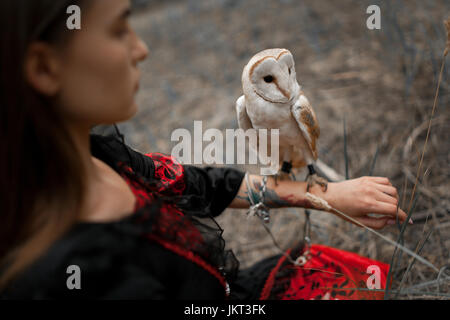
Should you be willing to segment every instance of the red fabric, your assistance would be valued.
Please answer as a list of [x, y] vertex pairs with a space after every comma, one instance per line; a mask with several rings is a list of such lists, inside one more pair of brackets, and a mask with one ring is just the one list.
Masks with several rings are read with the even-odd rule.
[[[161, 186], [157, 191], [159, 194], [168, 196], [173, 195], [181, 195], [185, 188], [184, 177], [184, 171], [182, 165], [177, 162], [176, 159], [170, 156], [159, 153], [148, 153], [144, 155], [151, 158], [155, 167], [154, 178], [160, 181]], [[135, 207], [135, 211], [141, 208], [149, 201], [151, 201], [152, 197], [150, 193], [142, 186], [143, 182], [130, 179], [126, 173], [122, 171], [121, 175], [128, 183], [136, 196], [137, 199]], [[133, 173], [133, 169], [122, 163], [120, 163], [123, 169], [128, 172]]]
[[[201, 247], [204, 239], [198, 230], [189, 220], [184, 218], [184, 215], [175, 205], [166, 203], [161, 208], [157, 223], [155, 223], [156, 233], [171, 239], [175, 239], [186, 246], [186, 250], [189, 250]], [[183, 167], [173, 157], [159, 153], [150, 153], [145, 155], [151, 158], [155, 166], [154, 178], [160, 181], [162, 185], [155, 193], [166, 196], [175, 195], [180, 195], [185, 188]], [[137, 198], [135, 210], [139, 209], [154, 200], [154, 194], [145, 189], [142, 181], [129, 178], [125, 172], [121, 172], [121, 176], [127, 181]], [[132, 168], [126, 166], [122, 166], [126, 171], [133, 172]], [[142, 219], [146, 219], [145, 215]]]
[[[195, 263], [217, 278], [227, 292], [227, 287], [225, 279], [219, 271], [197, 254], [194, 254], [195, 250], [203, 247], [204, 240], [200, 232], [189, 219], [185, 219], [184, 214], [174, 205], [165, 203], [160, 209], [160, 213], [158, 219], [155, 223], [153, 232], [144, 235], [150, 240], [158, 243], [167, 249]], [[173, 157], [159, 153], [150, 153], [145, 155], [152, 158], [155, 168], [154, 178], [161, 182], [161, 187], [154, 193], [167, 196], [174, 195], [181, 195], [185, 187], [183, 167]], [[154, 201], [154, 194], [150, 192], [144, 187], [145, 183], [136, 176], [132, 178], [128, 176], [127, 172], [133, 174], [132, 168], [121, 163], [122, 170], [121, 175], [129, 185], [136, 197], [135, 211]], [[140, 219], [145, 220], [147, 216], [144, 216]], [[171, 238], [173, 241], [166, 240]]]
[[[270, 274], [259, 299], [281, 299], [285, 300], [316, 299], [346, 300], [383, 299], [385, 293], [381, 291], [368, 290], [368, 278], [373, 290], [378, 284], [372, 280], [376, 277], [373, 270], [367, 274], [369, 266], [377, 271], [379, 278], [379, 289], [384, 289], [390, 265], [361, 256], [357, 254], [321, 245], [313, 244], [310, 248], [311, 257], [304, 266], [295, 266], [287, 261], [285, 255], [280, 259], [277, 265]], [[282, 277], [276, 277], [283, 272], [289, 275]], [[290, 254], [291, 249], [285, 253]]]
[[152, 158], [153, 162], [155, 166], [155, 177], [160, 180], [163, 185], [158, 191], [159, 193], [167, 195], [181, 195], [185, 188], [184, 177], [184, 173], [183, 166], [177, 162], [175, 158], [164, 154], [154, 152], [156, 153], [148, 153], [144, 155]]

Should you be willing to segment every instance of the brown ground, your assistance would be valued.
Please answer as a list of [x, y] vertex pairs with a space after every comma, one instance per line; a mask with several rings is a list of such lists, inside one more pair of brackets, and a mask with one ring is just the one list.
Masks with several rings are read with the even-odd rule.
[[[294, 54], [298, 79], [316, 111], [321, 126], [320, 159], [345, 176], [343, 119], [346, 118], [349, 178], [370, 174], [374, 155], [378, 154], [372, 174], [389, 177], [400, 190], [407, 184], [403, 208], [407, 208], [426, 134], [426, 124], [430, 116], [446, 36], [442, 21], [450, 15], [450, 1], [381, 1], [255, 0], [191, 0], [186, 1], [148, 1], [150, 5], [136, 14], [132, 21], [137, 31], [151, 49], [149, 59], [142, 64], [143, 76], [139, 98], [140, 111], [133, 119], [119, 125], [129, 144], [141, 151], [170, 153], [175, 143], [170, 141], [171, 132], [177, 128], [193, 129], [193, 120], [203, 120], [203, 128], [237, 128], [234, 102], [242, 93], [240, 80], [242, 69], [252, 55], [265, 48], [280, 47], [289, 49]], [[427, 146], [419, 188], [419, 195], [413, 215], [414, 225], [406, 229], [404, 244], [413, 250], [425, 232], [433, 231], [420, 253], [439, 268], [449, 264], [450, 233], [449, 204], [449, 110], [450, 94], [449, 66], [444, 71], [434, 123]], [[313, 242], [353, 251], [389, 263], [393, 253], [393, 247], [363, 230], [324, 213], [313, 212], [312, 217]], [[257, 220], [246, 220], [245, 211], [227, 209], [218, 220], [225, 231], [224, 236], [244, 267], [277, 251]], [[273, 211], [271, 229], [283, 248], [302, 237], [303, 223], [303, 209], [281, 209]], [[436, 279], [437, 274], [416, 260], [407, 278], [404, 288]], [[366, 29], [366, 9], [371, 3], [381, 6], [382, 30]], [[395, 271], [396, 288], [410, 260], [408, 256], [403, 255]], [[432, 285], [416, 287], [423, 292], [409, 297], [434, 297], [437, 289]], [[398, 228], [394, 226], [385, 228], [382, 233], [397, 240]], [[449, 294], [449, 280], [440, 287], [443, 293]]]

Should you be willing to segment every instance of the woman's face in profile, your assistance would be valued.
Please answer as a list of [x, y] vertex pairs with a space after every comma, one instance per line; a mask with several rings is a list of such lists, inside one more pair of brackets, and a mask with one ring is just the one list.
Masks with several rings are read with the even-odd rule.
[[92, 125], [113, 123], [129, 119], [136, 113], [137, 109], [134, 97], [138, 90], [140, 73], [137, 67], [138, 63], [146, 58], [148, 51], [146, 46], [130, 27], [128, 21], [128, 16], [130, 12], [130, 0], [87, 0], [92, 1], [87, 8], [87, 12], [81, 11], [81, 30], [74, 30], [68, 31], [71, 35], [67, 44], [57, 51], [58, 77], [58, 88], [53, 97], [64, 116], [66, 120]]

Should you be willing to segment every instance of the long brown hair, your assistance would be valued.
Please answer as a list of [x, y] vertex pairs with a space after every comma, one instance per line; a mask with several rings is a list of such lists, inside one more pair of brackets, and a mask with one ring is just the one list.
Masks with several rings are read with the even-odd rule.
[[36, 259], [59, 237], [63, 235], [75, 221], [83, 199], [84, 181], [84, 168], [73, 143], [54, 105], [47, 99], [31, 88], [24, 77], [23, 64], [28, 46], [34, 41], [44, 41], [50, 44], [60, 45], [67, 41], [69, 32], [65, 26], [67, 17], [66, 8], [74, 3], [83, 9], [86, 5], [83, 0], [0, 0], [0, 42], [1, 46], [0, 101], [0, 290]]

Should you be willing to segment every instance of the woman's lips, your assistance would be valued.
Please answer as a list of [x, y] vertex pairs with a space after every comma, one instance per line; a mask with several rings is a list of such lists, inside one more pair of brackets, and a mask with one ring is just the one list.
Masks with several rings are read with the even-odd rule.
[[138, 71], [137, 75], [137, 79], [135, 87], [135, 92], [137, 92], [139, 90], [140, 86], [141, 75], [139, 71]]
[[139, 90], [140, 86], [140, 79], [139, 79], [136, 84], [135, 87], [135, 92], [137, 92]]

